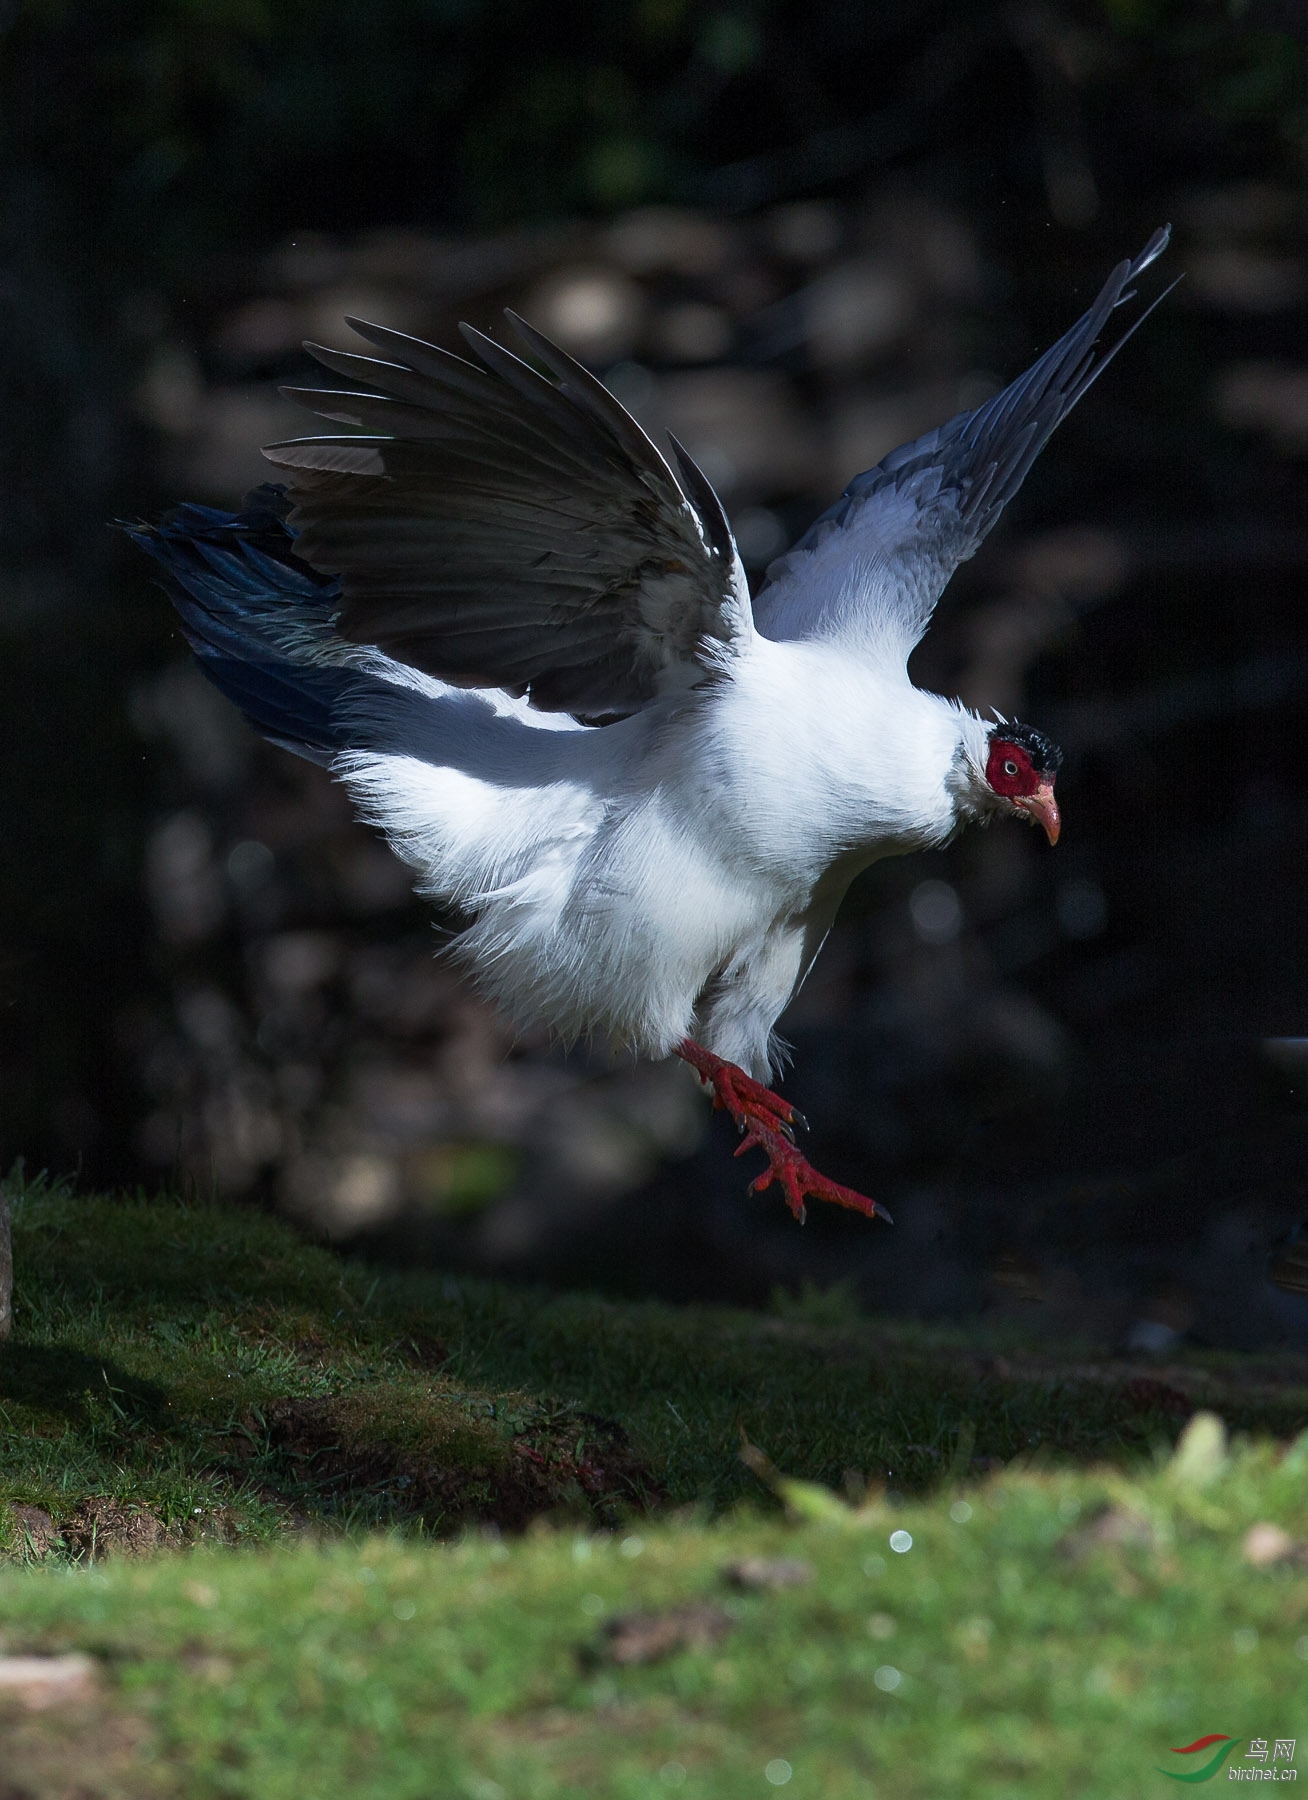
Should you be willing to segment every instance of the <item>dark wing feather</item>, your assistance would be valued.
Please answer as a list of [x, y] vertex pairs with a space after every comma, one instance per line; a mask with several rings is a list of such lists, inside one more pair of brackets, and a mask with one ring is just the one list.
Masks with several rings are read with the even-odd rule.
[[319, 652], [331, 639], [331, 619], [338, 598], [335, 584], [297, 560], [294, 536], [285, 523], [286, 507], [282, 490], [265, 484], [247, 496], [241, 513], [231, 513], [195, 504], [180, 506], [158, 525], [127, 524], [126, 533], [161, 567], [163, 585], [176, 607], [181, 627], [205, 675], [272, 741], [325, 766], [349, 743], [340, 719], [344, 695], [370, 686], [370, 677], [326, 661]]
[[341, 580], [340, 632], [449, 683], [525, 690], [537, 707], [599, 716], [635, 710], [662, 691], [694, 685], [752, 630], [744, 576], [722, 508], [704, 476], [678, 445], [679, 478], [640, 427], [591, 374], [512, 313], [514, 327], [553, 380], [470, 326], [462, 329], [482, 368], [384, 327], [349, 321], [387, 360], [307, 346], [324, 366], [367, 387], [358, 391], [287, 390], [296, 400], [364, 435], [304, 439], [271, 446], [264, 453], [288, 475], [299, 557]]
[[1127, 284], [1158, 258], [1169, 242], [1170, 226], [1156, 231], [1137, 258], [1118, 264], [1089, 310], [1032, 368], [988, 402], [896, 450], [855, 480], [788, 553], [772, 565], [754, 604], [755, 622], [762, 633], [776, 639], [849, 636], [906, 656], [924, 632], [941, 593], [958, 564], [973, 555], [1056, 428], [1163, 295], [1105, 352], [1096, 343], [1114, 309], [1135, 297]]

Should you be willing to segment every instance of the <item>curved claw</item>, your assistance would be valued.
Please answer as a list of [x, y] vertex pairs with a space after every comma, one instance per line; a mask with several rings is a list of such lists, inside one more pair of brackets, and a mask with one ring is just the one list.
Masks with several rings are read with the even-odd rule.
[[805, 1199], [811, 1197], [892, 1222], [889, 1214], [881, 1204], [820, 1174], [795, 1146], [794, 1128], [807, 1128], [807, 1122], [799, 1110], [738, 1068], [686, 1039], [676, 1052], [694, 1067], [704, 1082], [712, 1087], [715, 1107], [728, 1111], [742, 1136], [734, 1155], [738, 1156], [753, 1148], [762, 1149], [769, 1165], [750, 1185], [749, 1192], [761, 1192], [777, 1179], [793, 1216], [802, 1224], [806, 1216]]
[[880, 1203], [817, 1172], [795, 1146], [795, 1129], [808, 1129], [808, 1121], [798, 1108], [736, 1066], [688, 1038], [676, 1047], [676, 1055], [689, 1064], [712, 1091], [712, 1103], [729, 1113], [741, 1135], [735, 1156], [745, 1156], [746, 1150], [763, 1150], [769, 1165], [750, 1184], [750, 1193], [760, 1193], [778, 1180], [788, 1207], [798, 1221], [804, 1223], [804, 1200], [825, 1201], [891, 1224], [891, 1216]]
[[741, 1149], [755, 1145], [765, 1150], [770, 1164], [750, 1185], [750, 1192], [761, 1192], [775, 1180], [779, 1180], [792, 1214], [803, 1224], [805, 1216], [804, 1198], [820, 1199], [893, 1224], [892, 1217], [880, 1203], [821, 1174], [788, 1142], [764, 1126], [745, 1140]]

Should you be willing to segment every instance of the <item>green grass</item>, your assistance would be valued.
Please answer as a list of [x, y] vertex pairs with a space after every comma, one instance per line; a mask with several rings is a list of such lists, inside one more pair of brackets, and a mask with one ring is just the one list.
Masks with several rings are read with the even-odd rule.
[[[31, 1715], [0, 1699], [6, 1779], [15, 1795], [246, 1796], [259, 1800], [704, 1796], [1130, 1796], [1162, 1791], [1170, 1748], [1210, 1732], [1308, 1739], [1308, 1552], [1256, 1568], [1241, 1555], [1248, 1527], [1267, 1520], [1308, 1541], [1308, 1436], [1308, 1372], [1301, 1361], [1191, 1355], [1152, 1372], [1086, 1355], [860, 1319], [836, 1297], [811, 1297], [772, 1316], [608, 1302], [439, 1277], [381, 1275], [307, 1245], [261, 1216], [140, 1200], [87, 1199], [38, 1188], [15, 1195], [16, 1338], [0, 1351], [0, 1563], [0, 1654], [85, 1651], [102, 1673], [95, 1698]], [[645, 1665], [616, 1662], [605, 1626], [635, 1610], [661, 1614], [707, 1606], [710, 1632]], [[744, 1555], [803, 1559], [810, 1578], [793, 1587], [739, 1591], [724, 1572]], [[1187, 1399], [1213, 1405], [1244, 1434], [1230, 1448], [1202, 1419], [1172, 1455]], [[14, 1507], [43, 1508], [63, 1534], [43, 1550]]]

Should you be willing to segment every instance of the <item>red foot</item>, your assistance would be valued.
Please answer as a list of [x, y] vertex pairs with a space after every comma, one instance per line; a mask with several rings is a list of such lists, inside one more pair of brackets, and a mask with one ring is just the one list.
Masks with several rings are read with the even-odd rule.
[[715, 1109], [726, 1109], [743, 1135], [737, 1156], [756, 1146], [764, 1150], [770, 1166], [750, 1184], [750, 1192], [764, 1191], [775, 1179], [779, 1180], [792, 1214], [803, 1224], [806, 1214], [805, 1197], [816, 1197], [892, 1223], [889, 1213], [877, 1202], [818, 1173], [795, 1146], [792, 1127], [806, 1124], [798, 1109], [733, 1065], [687, 1038], [676, 1049], [676, 1054], [689, 1063], [712, 1089]]

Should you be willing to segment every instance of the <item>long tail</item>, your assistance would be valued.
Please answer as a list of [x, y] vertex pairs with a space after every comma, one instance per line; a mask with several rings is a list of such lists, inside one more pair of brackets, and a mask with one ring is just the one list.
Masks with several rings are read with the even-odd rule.
[[315, 571], [294, 554], [295, 535], [286, 522], [288, 507], [283, 487], [265, 483], [247, 495], [239, 512], [231, 513], [198, 504], [181, 505], [158, 524], [128, 523], [123, 529], [163, 570], [162, 586], [176, 609], [182, 629], [204, 673], [268, 739], [324, 766], [349, 745], [342, 722], [341, 701], [366, 677], [343, 660], [351, 654], [335, 635], [332, 622], [340, 597], [336, 581]]

